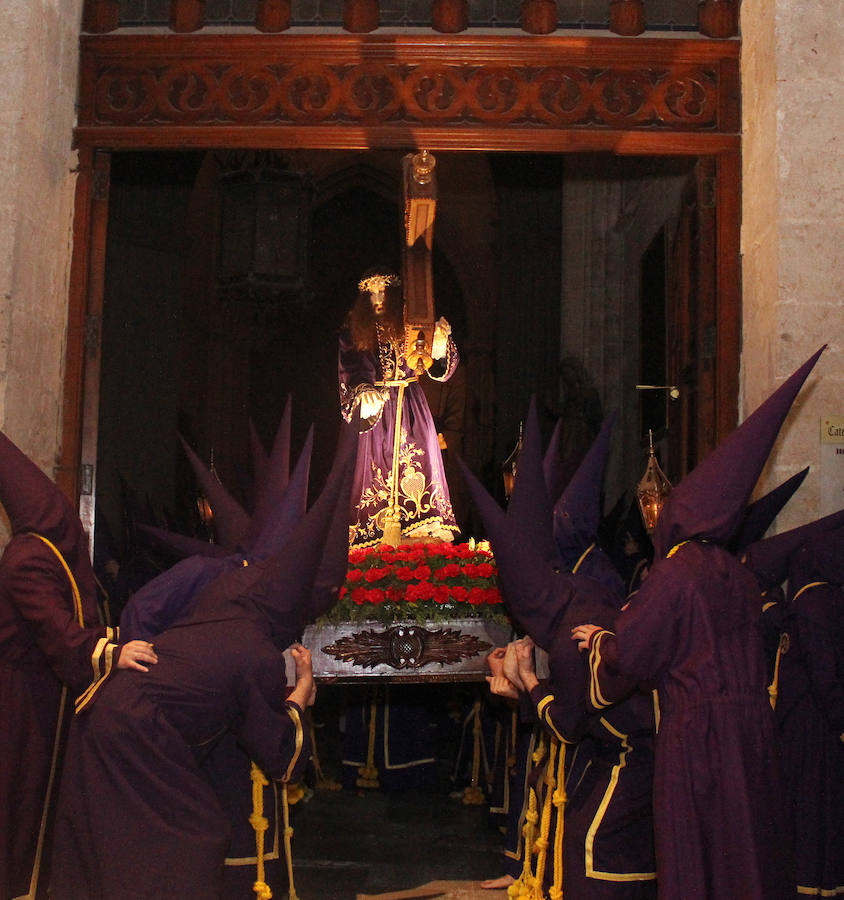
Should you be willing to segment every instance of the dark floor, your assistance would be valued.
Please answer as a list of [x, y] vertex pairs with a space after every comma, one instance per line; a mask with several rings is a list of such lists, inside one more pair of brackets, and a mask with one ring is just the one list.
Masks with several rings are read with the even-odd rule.
[[[489, 814], [488, 805], [465, 805], [460, 791], [468, 782], [464, 766], [455, 771], [463, 718], [478, 687], [429, 686], [430, 722], [436, 737], [437, 771], [430, 788], [385, 792], [374, 790], [317, 790], [292, 808], [294, 876], [295, 891], [301, 900], [354, 900], [357, 894], [405, 890], [434, 880], [480, 880], [501, 875], [503, 838], [498, 818]], [[323, 690], [314, 711], [319, 759], [326, 776], [341, 780], [338, 717], [344, 699], [341, 690]], [[284, 896], [283, 888], [274, 890], [275, 897]]]

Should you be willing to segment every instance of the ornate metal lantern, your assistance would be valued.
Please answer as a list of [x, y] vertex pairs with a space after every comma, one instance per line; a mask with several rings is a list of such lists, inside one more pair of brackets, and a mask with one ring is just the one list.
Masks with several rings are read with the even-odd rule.
[[222, 299], [268, 302], [286, 299], [303, 300], [308, 288], [307, 264], [310, 228], [312, 188], [307, 174], [287, 170], [280, 159], [255, 160], [251, 164], [230, 168], [219, 176], [221, 196], [220, 237], [217, 280]]
[[655, 457], [652, 432], [649, 428], [649, 456], [645, 472], [638, 484], [636, 490], [636, 495], [644, 525], [649, 535], [653, 533], [659, 515], [671, 491], [671, 484], [660, 467]]

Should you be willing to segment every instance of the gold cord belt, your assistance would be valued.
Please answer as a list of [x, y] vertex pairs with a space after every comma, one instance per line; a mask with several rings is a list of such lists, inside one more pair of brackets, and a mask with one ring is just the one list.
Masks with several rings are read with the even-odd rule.
[[398, 380], [383, 380], [374, 382], [374, 386], [379, 387], [398, 387], [405, 386], [410, 383], [418, 381], [418, 377], [414, 375], [415, 376], [408, 376], [407, 378]]

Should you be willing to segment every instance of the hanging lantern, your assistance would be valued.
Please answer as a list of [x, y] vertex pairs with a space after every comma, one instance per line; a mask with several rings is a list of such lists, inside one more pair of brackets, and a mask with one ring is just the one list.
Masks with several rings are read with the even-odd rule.
[[513, 450], [505, 461], [502, 466], [502, 473], [504, 482], [505, 496], [508, 500], [513, 489], [515, 478], [517, 473], [518, 461], [522, 451], [523, 445], [523, 423], [520, 423], [518, 440]]
[[307, 259], [310, 230], [312, 188], [307, 174], [286, 170], [284, 161], [270, 156], [238, 160], [219, 176], [221, 199], [220, 231], [217, 281], [222, 299], [266, 302], [284, 299], [303, 299], [308, 285]]
[[[215, 543], [216, 535], [215, 536], [214, 515], [212, 506], [202, 490], [197, 493], [196, 502], [197, 510], [201, 525], [209, 543]], [[214, 453], [212, 447], [210, 455], [209, 471], [219, 483], [220, 479], [214, 464]]]
[[671, 491], [671, 484], [660, 467], [655, 457], [652, 432], [649, 428], [649, 456], [645, 472], [638, 484], [636, 490], [636, 495], [643, 522], [648, 534], [652, 534], [661, 511]]

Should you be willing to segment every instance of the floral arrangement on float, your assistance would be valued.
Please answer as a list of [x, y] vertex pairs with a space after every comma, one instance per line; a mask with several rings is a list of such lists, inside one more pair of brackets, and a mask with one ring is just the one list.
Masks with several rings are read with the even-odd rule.
[[456, 619], [486, 619], [505, 625], [508, 621], [497, 584], [497, 567], [488, 543], [471, 540], [467, 543], [419, 542], [394, 547], [387, 545], [351, 549], [349, 553], [349, 569], [337, 603], [318, 625], [346, 622], [445, 622]]

